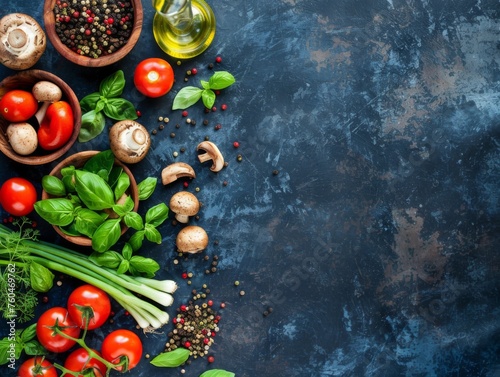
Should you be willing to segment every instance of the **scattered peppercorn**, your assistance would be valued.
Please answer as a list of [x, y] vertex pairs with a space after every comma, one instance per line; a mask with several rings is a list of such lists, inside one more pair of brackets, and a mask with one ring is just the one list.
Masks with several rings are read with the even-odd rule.
[[218, 63], [221, 63], [222, 62], [222, 58], [219, 56], [217, 56], [215, 60], [217, 64]]
[[222, 104], [221, 106], [221, 110], [223, 111], [227, 110], [227, 105], [226, 104]]
[[156, 135], [157, 134], [157, 130], [155, 129], [153, 129], [152, 132], [153, 135]]
[[188, 111], [184, 110], [182, 113], [183, 118], [184, 117], [187, 117], [188, 115]]
[[277, 170], [273, 170], [272, 174], [273, 172], [273, 175], [278, 175], [279, 173], [279, 171]]
[[233, 147], [235, 148], [239, 148], [240, 145], [238, 141], [234, 141], [236, 142], [233, 142]]
[[241, 162], [243, 158], [242, 155], [238, 155], [237, 157], [237, 161], [240, 162]]

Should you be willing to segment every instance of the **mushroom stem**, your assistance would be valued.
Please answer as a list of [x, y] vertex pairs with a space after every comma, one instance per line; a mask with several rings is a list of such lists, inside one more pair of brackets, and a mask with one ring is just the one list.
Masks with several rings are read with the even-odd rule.
[[9, 34], [7, 39], [9, 44], [13, 51], [14, 50], [22, 50], [22, 49], [26, 44], [28, 40], [28, 38], [26, 32], [19, 28], [12, 30]]
[[175, 216], [176, 220], [182, 223], [188, 223], [189, 221], [189, 216], [181, 214], [176, 214]]
[[122, 143], [126, 145], [130, 149], [134, 151], [141, 150], [139, 149], [143, 148], [147, 140], [147, 138], [142, 130], [137, 129], [133, 130], [128, 129], [122, 133], [120, 138]]

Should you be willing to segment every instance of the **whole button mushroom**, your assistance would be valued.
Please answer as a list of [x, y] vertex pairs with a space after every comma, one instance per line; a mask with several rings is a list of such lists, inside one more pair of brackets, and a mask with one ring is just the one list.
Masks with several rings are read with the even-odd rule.
[[186, 253], [199, 253], [205, 249], [208, 245], [209, 240], [207, 234], [204, 229], [198, 226], [194, 225], [190, 225], [183, 228], [178, 234], [176, 238], [176, 245], [179, 252]]
[[36, 20], [26, 14], [20, 13], [12, 13], [3, 17], [0, 21], [0, 62], [7, 67], [12, 69], [19, 70], [27, 69], [36, 64], [46, 49], [46, 36], [43, 30]]
[[169, 208], [175, 213], [175, 217], [179, 222], [184, 223], [189, 223], [189, 216], [193, 216], [197, 214], [200, 208], [200, 204], [196, 196], [189, 192], [185, 191], [181, 191], [173, 195], [169, 203]]
[[37, 148], [38, 144], [37, 133], [31, 124], [23, 122], [24, 123], [14, 123], [9, 125], [6, 132], [9, 142], [13, 150], [20, 155], [24, 155], [23, 156], [32, 154]]
[[109, 133], [110, 147], [113, 153], [117, 159], [125, 163], [136, 163], [144, 159], [148, 152], [151, 144], [149, 133], [144, 126], [132, 120], [124, 120], [116, 123], [112, 126]]
[[42, 104], [39, 108], [35, 116], [39, 124], [41, 124], [44, 117], [50, 104], [61, 100], [62, 96], [62, 92], [60, 88], [55, 84], [49, 81], [39, 81], [34, 85], [32, 89], [32, 93], [36, 100]]

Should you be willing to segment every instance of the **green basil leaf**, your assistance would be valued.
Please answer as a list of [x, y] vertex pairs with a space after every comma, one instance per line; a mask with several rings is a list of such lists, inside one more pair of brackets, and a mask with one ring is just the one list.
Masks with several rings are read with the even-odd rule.
[[129, 261], [124, 259], [123, 259], [120, 264], [117, 270], [117, 273], [120, 274], [125, 274], [129, 269]]
[[209, 370], [201, 374], [199, 377], [234, 377], [235, 375], [234, 373], [219, 369], [211, 369], [213, 370]]
[[133, 250], [130, 244], [129, 243], [125, 243], [122, 250], [122, 255], [124, 259], [129, 260], [132, 258]]
[[111, 170], [108, 177], [108, 183], [113, 190], [115, 187], [122, 172], [123, 172], [123, 168], [122, 167], [118, 165], [114, 165]]
[[49, 195], [58, 196], [65, 196], [66, 194], [66, 189], [64, 184], [60, 178], [50, 175], [46, 175], [42, 177], [42, 187]]
[[0, 340], [0, 365], [3, 365], [8, 363], [9, 362], [11, 342], [7, 337]]
[[37, 292], [47, 292], [52, 288], [53, 284], [54, 274], [50, 270], [43, 266], [35, 262], [30, 262], [30, 276], [31, 288]]
[[196, 87], [190, 86], [186, 86], [179, 91], [175, 97], [173, 103], [172, 108], [173, 110], [180, 109], [184, 109], [189, 107], [196, 103], [201, 97], [202, 93], [202, 89]]
[[157, 185], [157, 178], [149, 177], [139, 183], [138, 186], [139, 200], [145, 200], [149, 198], [153, 193]]
[[225, 89], [231, 85], [235, 82], [235, 79], [233, 75], [226, 71], [217, 71], [219, 72], [214, 72], [214, 74], [210, 77], [209, 82], [210, 89], [217, 90]]
[[113, 192], [105, 180], [96, 174], [80, 170], [76, 170], [75, 173], [76, 183], [75, 185], [76, 191], [81, 200], [89, 209], [96, 210], [101, 210], [110, 208], [115, 204]]
[[161, 244], [162, 240], [161, 234], [159, 232], [153, 225], [146, 223], [145, 226], [144, 230], [146, 238], [149, 241], [154, 243]]
[[120, 219], [108, 219], [97, 228], [93, 235], [92, 242], [92, 249], [98, 252], [104, 252], [108, 250], [117, 243], [121, 235]]
[[160, 269], [159, 265], [155, 260], [136, 255], [131, 257], [130, 262], [129, 270], [131, 271], [133, 275], [138, 276], [154, 277], [156, 272]]
[[151, 360], [151, 364], [157, 367], [177, 367], [185, 363], [188, 359], [190, 355], [190, 351], [188, 349], [180, 347], [172, 351], [162, 353], [157, 356]]
[[94, 110], [96, 113], [101, 114], [101, 113], [108, 102], [108, 99], [105, 97], [101, 96], [101, 97], [97, 103], [95, 108]]
[[159, 204], [154, 206], [149, 209], [146, 213], [145, 217], [146, 223], [156, 227], [162, 224], [167, 218], [169, 213], [169, 209], [164, 202]]
[[59, 228], [62, 233], [69, 236], [75, 237], [82, 236], [82, 234], [75, 228], [75, 224], [73, 221], [72, 223], [66, 226], [62, 227], [60, 226]]
[[140, 231], [135, 232], [130, 238], [128, 241], [134, 251], [136, 251], [140, 249], [143, 243], [144, 238], [145, 236], [145, 232], [144, 230], [140, 230]]
[[112, 151], [110, 149], [100, 152], [91, 157], [84, 165], [82, 169], [89, 172], [97, 174], [107, 181], [110, 174], [113, 168], [115, 160], [115, 157]]
[[86, 208], [79, 208], [75, 210], [74, 229], [81, 234], [91, 238], [99, 226], [106, 220], [107, 216], [106, 214], [96, 212]]
[[115, 200], [119, 200], [126, 191], [130, 186], [130, 178], [127, 173], [123, 172], [122, 172], [119, 177], [114, 188], [114, 194]]
[[75, 182], [74, 175], [65, 175], [62, 177], [62, 181], [65, 187], [66, 192], [69, 193], [74, 193], [75, 191]]
[[210, 85], [209, 82], [208, 82], [204, 80], [200, 80], [200, 83], [203, 89], [210, 89]]
[[100, 95], [108, 98], [112, 98], [120, 96], [123, 92], [125, 85], [125, 79], [123, 70], [118, 70], [101, 81], [99, 91]]
[[80, 101], [80, 105], [82, 114], [83, 114], [90, 111], [95, 109], [96, 105], [100, 98], [100, 93], [96, 92], [95, 92], [83, 97]]
[[99, 266], [115, 269], [119, 266], [123, 258], [118, 252], [109, 250], [102, 253], [94, 252], [89, 256], [89, 260], [90, 260], [94, 263]]
[[74, 207], [73, 203], [69, 200], [64, 198], [51, 198], [49, 199], [45, 199], [38, 201], [34, 204], [34, 208], [38, 215], [46, 221], [52, 225], [60, 226], [64, 226], [68, 225], [73, 222], [74, 216]]
[[72, 165], [65, 167], [61, 169], [61, 174], [63, 177], [68, 176], [73, 176], [75, 170], [76, 170], [74, 166]]
[[142, 230], [144, 227], [143, 219], [142, 218], [138, 213], [134, 212], [127, 212], [124, 217], [124, 221], [127, 226], [136, 230]]
[[33, 323], [33, 324], [29, 326], [20, 332], [20, 338], [22, 342], [27, 342], [35, 338], [36, 336], [36, 323]]
[[202, 101], [205, 107], [209, 109], [211, 109], [215, 102], [216, 96], [214, 92], [210, 89], [204, 89], [202, 93]]
[[130, 196], [126, 196], [126, 198], [123, 204], [115, 204], [112, 208], [112, 209], [119, 217], [123, 217], [133, 210], [134, 206], [134, 204], [133, 200]]
[[129, 101], [125, 99], [121, 98], [110, 98], [107, 102], [103, 109], [106, 116], [115, 120], [134, 120], [138, 118], [137, 112], [133, 104]]
[[104, 129], [105, 125], [105, 119], [103, 114], [94, 110], [91, 110], [83, 113], [81, 121], [81, 127], [79, 132], [78, 141], [83, 143], [91, 140], [101, 134]]
[[48, 354], [48, 352], [38, 341], [33, 339], [29, 341], [24, 344], [24, 350], [27, 355], [31, 356], [44, 355]]

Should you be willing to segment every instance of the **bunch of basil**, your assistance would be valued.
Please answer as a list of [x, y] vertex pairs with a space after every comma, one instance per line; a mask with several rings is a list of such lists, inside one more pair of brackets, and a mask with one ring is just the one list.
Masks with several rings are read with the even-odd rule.
[[[145, 213], [145, 220], [134, 210], [134, 200], [126, 193], [130, 186], [130, 179], [120, 166], [114, 164], [115, 158], [111, 150], [106, 150], [93, 156], [79, 170], [73, 166], [64, 167], [61, 171], [62, 179], [48, 174], [42, 178], [42, 187], [52, 198], [40, 200], [35, 203], [35, 211], [45, 220], [51, 224], [57, 226], [66, 234], [72, 236], [86, 236], [92, 239], [92, 249], [99, 254], [105, 254], [101, 257], [94, 256], [96, 263], [118, 269], [121, 274], [128, 271], [135, 275], [143, 275], [152, 276], [160, 268], [155, 261], [131, 255], [141, 247], [144, 239], [159, 244], [163, 240], [157, 228], [167, 219], [169, 210], [164, 202], [152, 207]], [[150, 177], [138, 184], [139, 200], [144, 200], [150, 197], [156, 187], [157, 179]], [[122, 223], [136, 231], [130, 238], [123, 248], [121, 255], [109, 249], [120, 240]]]
[[78, 140], [83, 143], [90, 140], [101, 134], [105, 126], [105, 115], [110, 118], [119, 121], [128, 119], [133, 120], [138, 118], [136, 109], [130, 101], [120, 97], [124, 89], [126, 81], [122, 70], [117, 71], [101, 81], [99, 91], [90, 94], [86, 96], [80, 101], [80, 105], [82, 113], [81, 127]]

